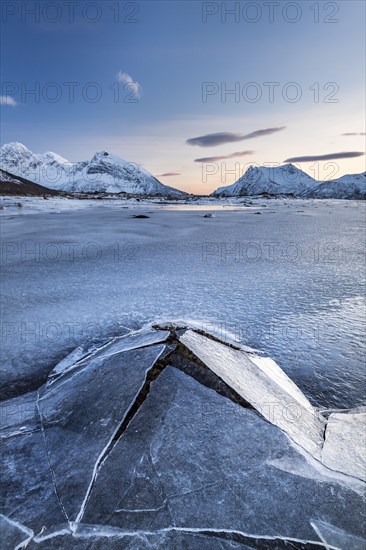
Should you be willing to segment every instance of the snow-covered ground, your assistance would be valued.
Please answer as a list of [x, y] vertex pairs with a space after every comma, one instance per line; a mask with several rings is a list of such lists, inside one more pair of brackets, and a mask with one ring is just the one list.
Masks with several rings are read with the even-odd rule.
[[[102, 338], [157, 319], [188, 319], [211, 331], [217, 331], [247, 345], [263, 350], [277, 362], [316, 406], [339, 408], [355, 407], [363, 403], [364, 371], [363, 356], [364, 291], [362, 280], [364, 275], [365, 201], [232, 199], [225, 201], [202, 199], [190, 206], [184, 203], [166, 204], [162, 201], [86, 200], [24, 198], [3, 200], [2, 218], [3, 306], [2, 331], [3, 390], [36, 388], [56, 363], [79, 344], [91, 338]], [[142, 214], [150, 218], [132, 218]], [[212, 210], [213, 217], [203, 217]]]

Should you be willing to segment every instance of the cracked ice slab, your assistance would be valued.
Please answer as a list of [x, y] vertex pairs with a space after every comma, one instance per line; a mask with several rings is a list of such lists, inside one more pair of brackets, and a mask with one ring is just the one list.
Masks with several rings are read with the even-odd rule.
[[342, 413], [334, 413], [329, 416], [325, 434], [325, 440], [322, 452], [322, 461], [327, 467], [361, 479], [366, 481], [366, 408], [359, 408], [352, 412]]
[[179, 338], [182, 343], [214, 372], [255, 408], [269, 421], [284, 430], [294, 442], [300, 445], [314, 456], [320, 459], [325, 425], [325, 420], [310, 403], [301, 391], [275, 362], [269, 358], [251, 355], [231, 348], [223, 344], [189, 330]]
[[7, 400], [0, 402], [0, 439], [31, 432], [40, 429], [39, 422], [36, 416], [36, 406], [37, 392], [35, 391]]
[[[187, 532], [171, 529], [164, 531], [151, 532], [135, 531], [124, 531], [117, 529], [108, 528], [108, 526], [98, 525], [94, 526], [80, 526], [74, 534], [67, 532], [51, 535], [47, 538], [37, 537], [26, 547], [30, 550], [72, 550], [76, 549], [81, 550], [176, 550], [180, 549], [199, 550], [251, 550], [255, 548], [244, 543], [225, 540], [214, 534]], [[291, 546], [292, 549], [297, 548], [305, 550], [317, 550], [325, 547], [321, 546]], [[282, 549], [281, 545], [272, 547], [278, 550]], [[272, 546], [267, 546], [269, 550]], [[283, 546], [284, 550], [288, 547]]]
[[8, 438], [1, 443], [1, 472], [2, 476], [1, 499], [1, 512], [11, 520], [25, 525], [38, 533], [44, 525], [50, 527], [66, 521], [60, 507], [55, 491], [44, 445], [44, 440], [41, 431], [36, 432]]
[[264, 537], [231, 531], [206, 530], [172, 527], [156, 531], [147, 530], [133, 531], [124, 530], [113, 528], [107, 525], [81, 525], [72, 533], [66, 526], [50, 533], [43, 533], [39, 536], [34, 537], [27, 548], [31, 550], [50, 550], [55, 549], [72, 550], [76, 549], [85, 550], [174, 550], [180, 549], [199, 550], [253, 550], [257, 549], [276, 550], [319, 550], [323, 549], [330, 550], [338, 550], [340, 549], [330, 545], [326, 547], [322, 542], [313, 541], [304, 541], [297, 539], [283, 539], [275, 537]]
[[321, 520], [313, 520], [311, 523], [314, 530], [322, 541], [323, 541], [325, 548], [336, 548], [342, 550], [365, 550], [366, 544], [365, 539], [352, 535], [337, 527]]
[[254, 410], [246, 409], [206, 387], [175, 368], [168, 366], [151, 385], [149, 394], [105, 461], [96, 480], [86, 507], [83, 521], [90, 524], [104, 523], [126, 531], [153, 531], [171, 528], [202, 531], [231, 531], [253, 534], [252, 537], [300, 539], [304, 542], [317, 540], [309, 519], [328, 518], [330, 522], [352, 535], [362, 536], [362, 497], [337, 479], [321, 473], [311, 462], [307, 464], [307, 476], [297, 475], [272, 467], [269, 463], [276, 460], [306, 462], [307, 453], [300, 454], [282, 430], [266, 421]]
[[0, 513], [0, 530], [2, 542], [1, 545], [2, 550], [15, 550], [19, 548], [25, 547], [26, 543], [30, 541], [34, 534], [33, 531], [27, 528], [23, 525], [7, 517]]
[[[31, 392], [1, 403], [0, 449], [1, 453], [0, 469], [2, 476], [0, 499], [1, 512], [7, 517], [3, 535], [6, 541], [12, 540], [12, 533], [16, 526], [23, 530], [22, 523], [37, 531], [45, 525], [51, 526], [55, 522], [63, 522], [65, 518], [60, 509], [59, 502], [54, 490], [54, 486], [46, 452], [40, 419], [36, 405], [38, 392]], [[45, 509], [47, 513], [45, 518]]]
[[284, 457], [268, 461], [268, 466], [274, 467], [290, 474], [322, 482], [327, 479], [330, 482], [336, 482], [353, 491], [364, 498], [366, 489], [364, 481], [351, 477], [340, 472], [329, 469], [320, 462], [305, 451], [301, 452], [301, 447], [296, 447], [299, 452], [298, 456]]
[[81, 510], [99, 466], [119, 427], [146, 381], [147, 373], [153, 366], [164, 349], [163, 344], [94, 358], [87, 363], [82, 370], [67, 377], [66, 381], [53, 384], [45, 389], [38, 402], [50, 467], [53, 473], [57, 492], [68, 519], [74, 522]]
[[[5, 542], [10, 544], [19, 529], [29, 535], [31, 527], [36, 533], [45, 525], [49, 526], [66, 520], [60, 509], [59, 502], [54, 490], [54, 486], [46, 452], [39, 416], [36, 406], [37, 392], [31, 392], [1, 403], [1, 427], [0, 431], [1, 441], [0, 445], [1, 455], [0, 469], [2, 476], [2, 484], [0, 496], [1, 506], [1, 511], [4, 515], [2, 533]], [[28, 537], [23, 536], [23, 541]]]
[[128, 333], [128, 334], [110, 339], [105, 341], [95, 341], [83, 346], [80, 346], [59, 362], [49, 375], [50, 380], [55, 377], [58, 377], [76, 369], [85, 366], [85, 362], [94, 359], [100, 359], [122, 352], [163, 342], [169, 337], [170, 333], [167, 331], [147, 329], [143, 329]]

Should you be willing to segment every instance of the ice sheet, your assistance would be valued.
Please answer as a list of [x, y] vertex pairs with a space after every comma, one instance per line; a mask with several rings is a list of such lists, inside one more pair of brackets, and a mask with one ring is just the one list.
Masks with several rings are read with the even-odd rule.
[[99, 466], [119, 427], [131, 407], [146, 379], [147, 374], [165, 347], [156, 345], [150, 347], [122, 352], [111, 356], [92, 359], [82, 370], [46, 388], [39, 399], [38, 403], [50, 466], [53, 472], [58, 494], [68, 520], [75, 521], [78, 517], [88, 496], [88, 492], [98, 471]]
[[354, 412], [338, 413], [333, 413], [329, 416], [326, 428], [324, 445], [322, 451], [322, 462], [331, 469], [337, 470], [366, 481], [366, 408]]
[[313, 468], [314, 476], [297, 476], [268, 465], [268, 461], [278, 459], [297, 460], [298, 452], [281, 430], [267, 422], [255, 411], [244, 408], [210, 390], [176, 369], [167, 367], [151, 386], [149, 394], [130, 424], [105, 461], [92, 490], [82, 521], [92, 524], [102, 523], [125, 530], [152, 531], [173, 528], [185, 530], [237, 532], [253, 536], [287, 538], [313, 542], [318, 540], [309, 519], [328, 517], [331, 523], [353, 535], [362, 536], [362, 497], [352, 489]]
[[[324, 407], [349, 408], [362, 404], [365, 375], [363, 359], [364, 290], [360, 282], [364, 274], [363, 254], [364, 244], [365, 203], [355, 201], [251, 200], [250, 208], [243, 205], [248, 199], [235, 202], [242, 207], [237, 211], [225, 211], [226, 201], [213, 219], [205, 219], [198, 211], [168, 211], [159, 208], [159, 202], [68, 200], [24, 198], [23, 208], [7, 207], [2, 211], [3, 265], [3, 321], [1, 390], [3, 398], [33, 390], [46, 379], [49, 372], [69, 352], [92, 338], [106, 339], [120, 333], [120, 326], [139, 326], [159, 318], [194, 320], [205, 329], [233, 335], [237, 342], [265, 351], [295, 381], [314, 404]], [[148, 214], [149, 220], [131, 219], [134, 213]]]
[[180, 341], [241, 396], [258, 410], [267, 420], [283, 429], [291, 438], [314, 456], [320, 459], [325, 425], [325, 420], [315, 409], [301, 392], [278, 366], [275, 362], [267, 358], [253, 357], [243, 352], [232, 349], [218, 342], [189, 330], [180, 337]]

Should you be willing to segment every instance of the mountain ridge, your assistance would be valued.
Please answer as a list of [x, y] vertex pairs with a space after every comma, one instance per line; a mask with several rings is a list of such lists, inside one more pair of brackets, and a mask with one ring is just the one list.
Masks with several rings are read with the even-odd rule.
[[35, 183], [24, 178], [10, 173], [1, 169], [0, 170], [0, 195], [31, 196], [65, 196], [66, 194], [61, 191], [50, 189]]
[[250, 166], [244, 174], [232, 184], [218, 188], [211, 193], [211, 196], [218, 197], [230, 197], [264, 195], [276, 196], [277, 195], [285, 195], [306, 198], [338, 198], [353, 199], [366, 198], [366, 173], [345, 175], [335, 180], [323, 181], [318, 181], [313, 178], [292, 164], [285, 164], [280, 166], [270, 167], [262, 166], [258, 167], [254, 166]]
[[128, 161], [104, 151], [96, 152], [90, 160], [71, 163], [56, 153], [50, 151], [40, 154], [35, 154], [22, 144], [18, 142], [10, 142], [2, 146], [0, 150], [0, 168], [5, 171], [51, 189], [67, 192], [78, 193], [104, 192], [109, 193], [124, 193], [140, 195], [163, 195], [184, 196], [185, 192], [163, 184], [149, 172], [135, 163]]

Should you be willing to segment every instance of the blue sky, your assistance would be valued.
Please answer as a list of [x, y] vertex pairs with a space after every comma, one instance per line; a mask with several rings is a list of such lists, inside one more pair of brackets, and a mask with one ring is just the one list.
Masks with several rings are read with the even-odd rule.
[[[99, 150], [105, 150], [142, 165], [166, 183], [192, 192], [207, 193], [220, 185], [232, 183], [251, 164], [282, 164], [287, 158], [361, 152], [364, 148], [365, 29], [365, 5], [364, 1], [316, 2], [205, 2], [195, 1], [90, 2], [36, 1], [4, 1], [2, 6], [1, 121], [1, 143], [20, 141], [35, 152], [54, 151], [71, 161], [86, 160]], [[298, 162], [298, 166], [317, 178], [335, 177], [365, 170], [363, 156], [346, 157], [332, 161]], [[214, 133], [247, 134], [269, 128], [283, 129], [252, 138], [212, 145], [209, 137], [205, 146], [186, 144], [189, 139]], [[232, 157], [203, 163], [195, 159]], [[275, 83], [271, 99], [269, 82]], [[237, 95], [224, 92], [236, 88]], [[26, 92], [36, 88], [36, 96]], [[235, 15], [224, 11], [236, 9]]]

